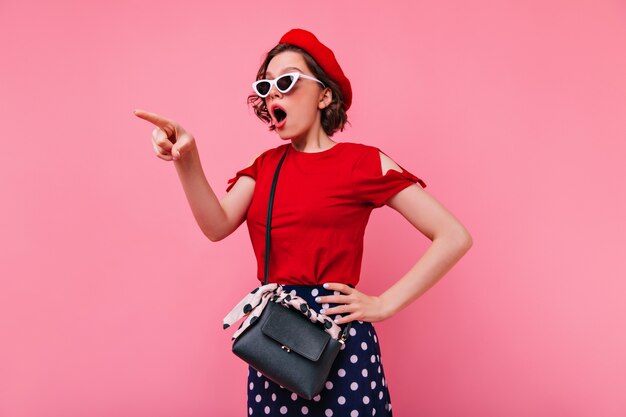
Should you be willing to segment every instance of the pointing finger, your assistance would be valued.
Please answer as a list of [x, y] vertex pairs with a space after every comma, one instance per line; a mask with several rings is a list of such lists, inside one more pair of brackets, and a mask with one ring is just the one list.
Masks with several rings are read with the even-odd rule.
[[133, 112], [138, 117], [145, 120], [150, 122], [158, 126], [163, 128], [167, 125], [172, 123], [171, 121], [157, 114], [137, 109], [136, 108]]

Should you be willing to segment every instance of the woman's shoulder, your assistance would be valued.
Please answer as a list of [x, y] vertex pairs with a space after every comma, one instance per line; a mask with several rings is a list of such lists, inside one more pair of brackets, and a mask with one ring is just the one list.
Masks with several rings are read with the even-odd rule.
[[374, 146], [358, 142], [352, 141], [345, 141], [341, 142], [338, 143], [342, 143], [345, 146], [350, 148], [354, 150], [363, 150], [368, 149], [375, 148]]
[[377, 146], [358, 142], [350, 141], [352, 142], [341, 142], [346, 150], [356, 159], [359, 160], [363, 158], [379, 158], [379, 156], [382, 152]]
[[406, 171], [378, 146], [354, 142], [350, 142], [349, 145], [353, 149], [355, 157], [356, 165], [360, 169], [369, 169], [377, 172], [381, 172], [383, 176], [390, 170], [394, 170], [398, 172]]

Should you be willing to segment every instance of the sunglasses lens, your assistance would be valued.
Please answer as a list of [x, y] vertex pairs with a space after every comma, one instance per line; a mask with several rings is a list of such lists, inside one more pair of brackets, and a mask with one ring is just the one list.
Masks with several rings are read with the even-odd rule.
[[258, 83], [255, 86], [257, 94], [263, 96], [268, 94], [270, 90], [271, 86], [269, 82], [267, 81], [262, 81]]
[[278, 78], [276, 81], [277, 88], [282, 92], [286, 92], [292, 85], [295, 77], [291, 75], [286, 75]]

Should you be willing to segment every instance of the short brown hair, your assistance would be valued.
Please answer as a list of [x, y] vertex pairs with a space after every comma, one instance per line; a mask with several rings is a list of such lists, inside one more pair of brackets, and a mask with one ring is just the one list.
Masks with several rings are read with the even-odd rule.
[[[330, 137], [337, 131], [343, 131], [345, 124], [348, 123], [346, 111], [344, 107], [344, 96], [338, 84], [328, 76], [318, 63], [304, 50], [294, 45], [281, 43], [268, 52], [257, 73], [256, 80], [265, 78], [268, 65], [273, 58], [280, 53], [286, 51], [294, 51], [300, 53], [303, 57], [308, 68], [316, 78], [332, 91], [332, 101], [328, 106], [321, 110], [321, 125], [326, 134]], [[271, 118], [264, 99], [253, 93], [248, 96], [247, 100], [248, 104], [252, 106], [257, 117], [269, 125], [269, 130], [272, 131], [276, 129], [271, 123]]]

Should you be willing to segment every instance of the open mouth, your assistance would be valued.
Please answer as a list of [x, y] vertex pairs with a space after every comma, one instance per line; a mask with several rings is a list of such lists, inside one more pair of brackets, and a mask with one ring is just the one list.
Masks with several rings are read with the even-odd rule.
[[276, 110], [275, 108], [274, 114], [276, 119], [279, 123], [286, 118], [286, 112], [283, 110], [279, 108], [277, 108]]
[[273, 114], [276, 121], [276, 127], [282, 127], [287, 116], [286, 111], [280, 107], [278, 106], [273, 106], [272, 109]]

